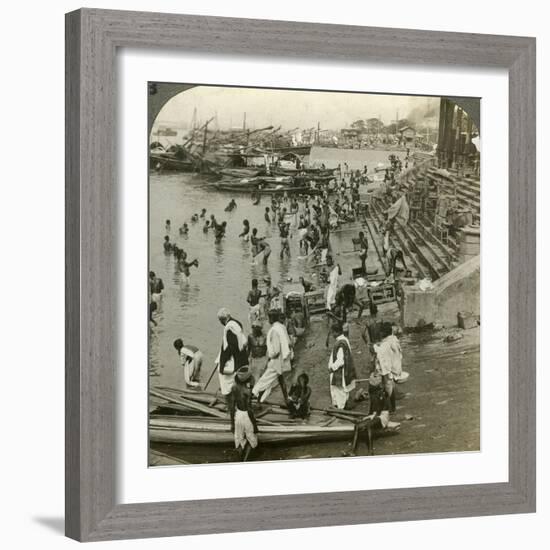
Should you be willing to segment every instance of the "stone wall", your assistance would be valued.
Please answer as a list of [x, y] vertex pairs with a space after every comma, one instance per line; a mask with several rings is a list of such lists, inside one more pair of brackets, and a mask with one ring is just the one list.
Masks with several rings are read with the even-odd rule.
[[417, 285], [404, 288], [404, 297], [402, 309], [402, 326], [407, 329], [420, 328], [427, 325], [435, 325], [439, 324], [448, 327], [457, 326], [457, 312], [468, 312], [476, 315], [480, 315], [480, 256], [478, 255], [460, 265], [433, 283], [433, 288], [425, 291], [420, 290]]

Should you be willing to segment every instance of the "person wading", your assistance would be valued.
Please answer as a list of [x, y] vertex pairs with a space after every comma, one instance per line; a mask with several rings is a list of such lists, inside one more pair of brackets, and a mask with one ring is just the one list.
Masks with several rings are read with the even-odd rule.
[[200, 373], [203, 360], [203, 353], [195, 346], [183, 343], [182, 339], [176, 339], [173, 343], [180, 359], [183, 370], [185, 384], [189, 387], [199, 387]]
[[163, 282], [161, 278], [157, 277], [154, 271], [149, 271], [149, 283], [151, 299], [153, 302], [160, 303], [162, 296], [162, 291], [164, 290], [164, 286]]

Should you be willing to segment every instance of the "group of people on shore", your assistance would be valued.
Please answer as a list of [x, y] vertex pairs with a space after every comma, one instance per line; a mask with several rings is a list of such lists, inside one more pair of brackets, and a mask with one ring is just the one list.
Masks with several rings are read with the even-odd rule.
[[[261, 324], [253, 323], [251, 335], [246, 336], [243, 324], [233, 316], [227, 308], [222, 308], [216, 313], [222, 328], [220, 348], [214, 363], [213, 375], [217, 373], [220, 391], [226, 402], [236, 447], [240, 451], [242, 460], [248, 459], [250, 453], [258, 444], [258, 431], [254, 404], [264, 404], [274, 388], [280, 387], [291, 418], [305, 418], [309, 415], [309, 400], [311, 393], [307, 374], [301, 373], [292, 384], [294, 341], [289, 334], [283, 311], [273, 309], [268, 312], [269, 329], [265, 335]], [[185, 384], [190, 387], [199, 387], [203, 354], [197, 347], [186, 343], [179, 338], [172, 343], [180, 359]]]
[[[217, 373], [220, 392], [225, 400], [234, 437], [235, 448], [239, 451], [242, 460], [247, 460], [252, 450], [258, 446], [258, 426], [256, 416], [263, 405], [269, 405], [269, 396], [275, 388], [279, 387], [290, 418], [308, 419], [312, 394], [308, 373], [298, 368], [294, 361], [294, 349], [297, 339], [296, 327], [280, 309], [269, 308], [266, 323], [253, 321], [251, 333], [247, 336], [243, 323], [234, 317], [227, 308], [221, 308], [216, 315], [222, 327], [219, 349], [211, 376]], [[371, 305], [369, 318], [362, 332], [362, 337], [368, 349], [367, 368], [370, 372], [369, 383], [370, 408], [368, 415], [377, 427], [386, 428], [391, 426], [390, 414], [395, 411], [395, 384], [409, 377], [402, 369], [402, 353], [397, 335], [399, 330], [395, 324], [378, 319], [376, 306]], [[349, 333], [350, 324], [337, 321], [332, 323], [330, 330], [335, 339], [327, 359], [327, 379], [332, 407], [337, 411], [354, 407], [353, 393], [357, 388], [358, 376]], [[184, 382], [190, 388], [199, 387], [204, 355], [200, 349], [178, 338], [173, 343], [181, 362]], [[265, 295], [254, 282], [247, 298], [252, 310]], [[353, 453], [357, 449], [358, 439], [354, 438]], [[360, 433], [363, 425], [357, 424], [357, 429]], [[362, 397], [361, 391], [357, 391], [356, 396]]]

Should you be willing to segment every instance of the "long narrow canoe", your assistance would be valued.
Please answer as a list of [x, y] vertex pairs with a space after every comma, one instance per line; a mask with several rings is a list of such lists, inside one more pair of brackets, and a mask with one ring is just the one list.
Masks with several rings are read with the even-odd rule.
[[311, 168], [302, 168], [298, 169], [288, 168], [283, 168], [279, 167], [277, 168], [272, 168], [271, 171], [273, 174], [280, 175], [290, 175], [294, 176], [301, 173], [306, 173], [312, 177], [316, 176], [321, 177], [328, 176], [333, 177], [335, 170], [333, 169]]
[[245, 167], [241, 168], [223, 168], [218, 171], [220, 175], [238, 178], [254, 177], [266, 172], [265, 171], [265, 168], [260, 167], [258, 168], [250, 168]]
[[[177, 416], [151, 415], [149, 419], [149, 437], [152, 442], [191, 444], [220, 444], [227, 445], [233, 443], [233, 434], [230, 429], [230, 424], [229, 420], [213, 418], [193, 419]], [[303, 422], [297, 422], [293, 424], [269, 425], [260, 425], [258, 437], [261, 444], [274, 443], [325, 441], [351, 438], [354, 431], [354, 423], [337, 421], [325, 426]]]
[[251, 187], [252, 186], [241, 187], [229, 184], [225, 184], [219, 181], [211, 186], [220, 191], [241, 192], [254, 192], [262, 194], [284, 194], [285, 192], [289, 194], [297, 194], [295, 193], [303, 194], [316, 195], [322, 193], [322, 189], [313, 189], [307, 186], [292, 186], [284, 185], [263, 187], [259, 190], [257, 184]]

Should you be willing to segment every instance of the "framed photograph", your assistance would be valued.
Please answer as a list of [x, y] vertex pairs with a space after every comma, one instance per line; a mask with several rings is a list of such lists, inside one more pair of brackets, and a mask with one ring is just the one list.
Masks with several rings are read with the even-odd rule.
[[531, 512], [535, 506], [535, 39], [529, 38], [85, 9], [66, 15], [67, 108], [66, 225], [66, 535], [88, 541]]

